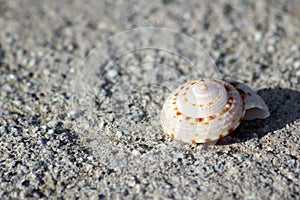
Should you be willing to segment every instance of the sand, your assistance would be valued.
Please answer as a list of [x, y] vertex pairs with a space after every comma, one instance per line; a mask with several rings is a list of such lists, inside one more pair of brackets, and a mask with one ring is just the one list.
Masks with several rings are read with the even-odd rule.
[[[2, 0], [0, 4], [0, 180], [0, 199], [248, 199], [300, 199], [300, 193], [300, 35], [300, 1], [200, 1], [188, 2], [171, 0], [153, 1], [85, 1], [81, 0], [67, 1]], [[263, 120], [244, 121], [233, 133], [216, 142], [194, 146], [173, 140], [162, 131], [159, 121], [160, 110], [168, 95], [181, 84], [202, 77], [230, 77], [246, 84], [255, 89], [268, 105], [271, 116]]]

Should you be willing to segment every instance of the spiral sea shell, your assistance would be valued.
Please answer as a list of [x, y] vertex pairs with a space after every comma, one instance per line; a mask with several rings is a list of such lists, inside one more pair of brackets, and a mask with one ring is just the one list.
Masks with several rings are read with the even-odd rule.
[[203, 143], [219, 139], [230, 133], [237, 128], [243, 119], [248, 120], [259, 118], [262, 119], [269, 117], [269, 113], [268, 108], [260, 96], [257, 95], [254, 90], [239, 82], [226, 79], [203, 79], [195, 81], [191, 81], [177, 88], [167, 99], [163, 106], [161, 114], [161, 124], [164, 131], [173, 138], [189, 143]]

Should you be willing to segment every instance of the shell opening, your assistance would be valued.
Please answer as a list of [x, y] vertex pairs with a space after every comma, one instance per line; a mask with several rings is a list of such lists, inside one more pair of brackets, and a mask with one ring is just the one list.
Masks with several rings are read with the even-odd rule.
[[247, 110], [246, 109], [246, 113], [244, 117], [244, 120], [248, 120], [261, 119], [265, 119], [269, 117], [270, 115], [269, 111], [264, 109], [256, 108], [252, 108]]

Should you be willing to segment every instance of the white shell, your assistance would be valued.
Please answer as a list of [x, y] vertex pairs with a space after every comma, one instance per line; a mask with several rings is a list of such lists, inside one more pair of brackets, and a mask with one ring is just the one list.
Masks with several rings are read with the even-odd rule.
[[263, 119], [268, 118], [270, 115], [268, 108], [262, 98], [258, 95], [256, 93], [254, 90], [242, 83], [232, 80], [227, 79], [226, 81], [233, 85], [234, 85], [235, 88], [241, 92], [243, 92], [245, 96], [244, 100], [244, 104], [246, 112], [245, 117], [244, 115], [244, 120]]
[[173, 138], [189, 143], [203, 143], [222, 138], [237, 128], [243, 119], [267, 118], [270, 115], [268, 109], [263, 100], [249, 87], [239, 82], [231, 80], [205, 79], [195, 81], [191, 81], [179, 87], [169, 96], [164, 105], [161, 114], [161, 124], [164, 131]]

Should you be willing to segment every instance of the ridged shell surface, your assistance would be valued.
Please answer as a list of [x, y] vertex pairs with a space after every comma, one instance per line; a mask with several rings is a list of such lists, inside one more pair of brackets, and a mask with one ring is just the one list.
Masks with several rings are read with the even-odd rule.
[[230, 84], [224, 80], [210, 79], [202, 79], [195, 81], [191, 81], [177, 88], [167, 99], [163, 106], [161, 114], [161, 123], [164, 131], [173, 138], [189, 143], [202, 143], [216, 140], [225, 136], [234, 130], [241, 122], [245, 113], [244, 103], [238, 91]]

